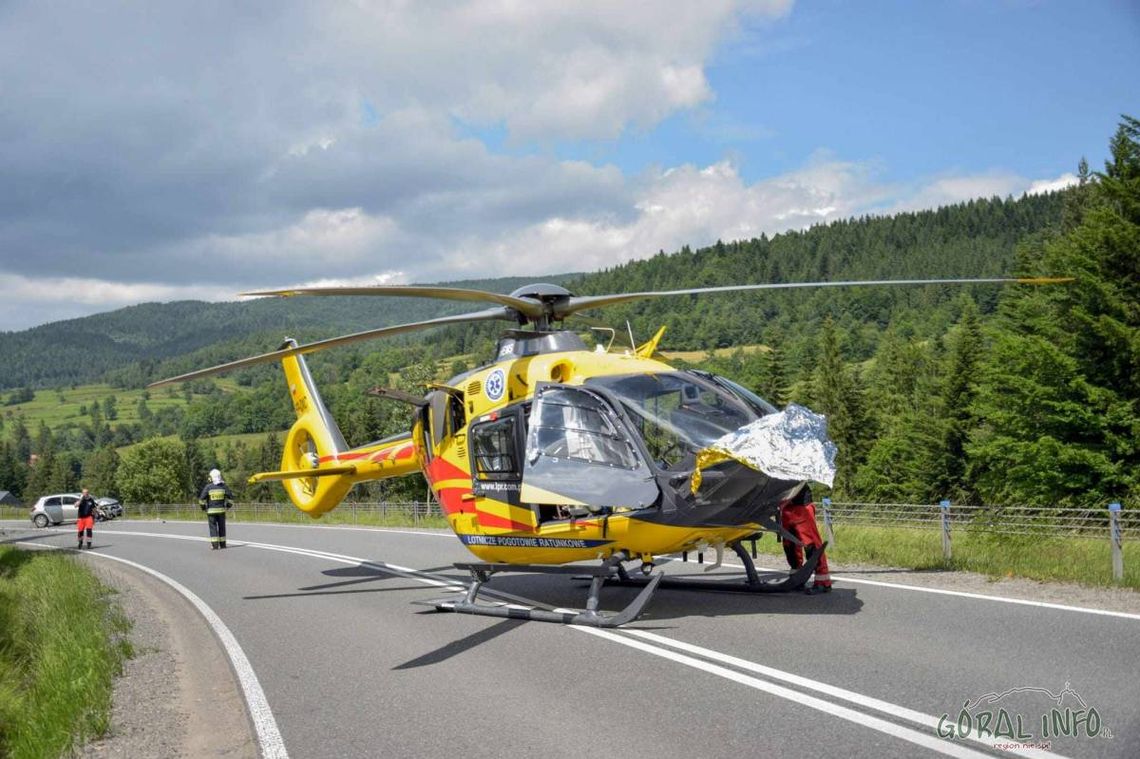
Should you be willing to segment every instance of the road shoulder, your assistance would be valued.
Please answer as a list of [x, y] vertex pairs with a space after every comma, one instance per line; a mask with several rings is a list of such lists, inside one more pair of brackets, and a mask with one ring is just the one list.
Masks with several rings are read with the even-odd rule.
[[133, 759], [212, 756], [242, 758], [258, 756], [256, 739], [238, 683], [224, 649], [205, 620], [187, 600], [160, 580], [130, 567], [84, 555], [84, 559], [105, 584], [117, 591], [117, 601], [133, 625], [130, 637], [136, 653], [126, 664], [122, 676], [116, 680], [110, 735], [83, 748], [79, 755], [86, 758], [129, 757]]

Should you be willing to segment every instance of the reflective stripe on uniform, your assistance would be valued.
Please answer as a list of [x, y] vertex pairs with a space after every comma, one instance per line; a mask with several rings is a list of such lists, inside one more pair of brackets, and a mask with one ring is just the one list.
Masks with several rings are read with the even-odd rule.
[[211, 507], [206, 510], [206, 514], [210, 515], [225, 514], [227, 510], [223, 507]]

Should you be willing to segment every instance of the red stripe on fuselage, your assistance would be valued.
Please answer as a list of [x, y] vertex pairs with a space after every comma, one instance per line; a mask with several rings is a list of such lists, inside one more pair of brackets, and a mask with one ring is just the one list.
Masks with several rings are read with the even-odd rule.
[[533, 528], [531, 525], [522, 523], [480, 510], [476, 512], [478, 522], [482, 527], [505, 529], [518, 531], [533, 532]]
[[397, 448], [389, 448], [377, 450], [352, 452], [348, 452], [321, 457], [319, 461], [323, 463], [334, 461], [350, 461], [365, 458], [376, 461], [384, 459], [391, 460], [397, 460], [409, 458], [414, 455], [414, 446], [410, 441]]
[[437, 493], [437, 497], [445, 514], [451, 514], [461, 511], [464, 503], [461, 497], [472, 492], [471, 487], [462, 487], [456, 486], [441, 488]]
[[428, 479], [432, 483], [460, 479], [470, 481], [471, 476], [469, 472], [463, 470], [441, 457], [437, 457], [426, 466]]

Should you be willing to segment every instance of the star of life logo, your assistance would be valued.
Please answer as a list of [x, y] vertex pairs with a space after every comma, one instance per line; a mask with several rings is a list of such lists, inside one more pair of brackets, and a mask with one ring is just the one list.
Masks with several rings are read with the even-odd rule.
[[491, 401], [499, 401], [503, 396], [506, 384], [505, 375], [502, 369], [495, 369], [488, 377], [484, 386], [486, 394]]

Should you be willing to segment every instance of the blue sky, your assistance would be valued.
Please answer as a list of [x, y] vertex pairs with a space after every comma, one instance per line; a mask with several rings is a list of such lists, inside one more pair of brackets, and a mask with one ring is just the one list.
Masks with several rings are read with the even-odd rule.
[[742, 175], [749, 180], [792, 170], [818, 149], [854, 160], [879, 160], [885, 179], [907, 181], [946, 172], [980, 172], [1004, 168], [1026, 176], [1041, 177], [1072, 171], [1083, 154], [1098, 168], [1106, 153], [1107, 139], [1123, 112], [1140, 113], [1140, 4], [1121, 2], [961, 2], [799, 2], [785, 18], [749, 20], [739, 34], [728, 38], [711, 59], [706, 72], [716, 100], [698, 109], [675, 114], [649, 132], [631, 130], [614, 144], [562, 146], [562, 156], [610, 160], [633, 174], [652, 164], [713, 163], [730, 153], [739, 163]]
[[801, 228], [863, 213], [880, 213], [1064, 187], [1082, 154], [1099, 169], [1120, 113], [1140, 114], [1140, 12], [1135, 2], [928, 0], [905, 2], [793, 2], [789, 0], [579, 0], [575, 2], [315, 3], [286, 0], [258, 7], [213, 0], [188, 5], [72, 4], [57, 7], [17, 0], [0, 13], [0, 285], [0, 331], [147, 301], [229, 298], [239, 290], [303, 284], [417, 282], [591, 269], [678, 248]]

